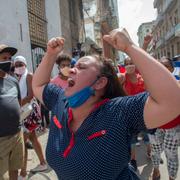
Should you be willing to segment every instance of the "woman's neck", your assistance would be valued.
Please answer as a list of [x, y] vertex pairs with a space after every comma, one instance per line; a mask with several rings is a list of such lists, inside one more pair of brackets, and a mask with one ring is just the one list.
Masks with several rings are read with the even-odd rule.
[[72, 109], [73, 117], [73, 119], [71, 123], [71, 127], [74, 132], [78, 131], [77, 130], [88, 116], [92, 111], [96, 103], [98, 103], [100, 100], [91, 99], [79, 107], [74, 109]]

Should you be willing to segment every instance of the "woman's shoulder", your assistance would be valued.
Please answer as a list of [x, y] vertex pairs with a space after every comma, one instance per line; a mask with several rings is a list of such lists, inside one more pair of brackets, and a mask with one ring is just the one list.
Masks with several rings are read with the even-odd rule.
[[117, 97], [113, 99], [110, 100], [111, 107], [112, 106], [118, 107], [122, 109], [126, 107], [129, 108], [134, 106], [132, 105], [142, 101], [145, 101], [149, 94], [147, 93], [149, 92], [142, 92], [144, 93], [140, 93], [136, 95], [127, 96], [121, 97]]

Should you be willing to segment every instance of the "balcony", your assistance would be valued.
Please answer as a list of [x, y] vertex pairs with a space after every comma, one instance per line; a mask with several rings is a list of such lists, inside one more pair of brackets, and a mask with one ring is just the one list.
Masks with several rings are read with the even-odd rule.
[[165, 38], [166, 42], [167, 41], [172, 38], [175, 34], [175, 27], [173, 27], [166, 33]]
[[175, 35], [176, 37], [180, 37], [180, 23], [176, 25], [175, 28]]
[[166, 4], [164, 5], [163, 12], [165, 13], [171, 10], [171, 8], [175, 5], [177, 0], [166, 0]]
[[161, 47], [164, 43], [164, 39], [162, 38], [161, 38], [157, 41], [156, 45], [156, 49], [157, 48]]
[[160, 25], [163, 21], [164, 17], [163, 13], [162, 13], [158, 14], [158, 15], [155, 22], [155, 26], [156, 26]]

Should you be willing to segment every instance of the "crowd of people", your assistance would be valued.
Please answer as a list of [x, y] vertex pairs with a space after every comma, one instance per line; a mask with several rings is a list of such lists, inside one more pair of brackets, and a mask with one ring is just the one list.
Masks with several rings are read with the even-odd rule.
[[[35, 168], [31, 170], [33, 173], [46, 171], [49, 165], [57, 175], [58, 179], [103, 179], [136, 180], [140, 179], [137, 173], [136, 153], [135, 148], [138, 141], [138, 135], [142, 136], [147, 148], [146, 153], [148, 158], [151, 159], [153, 166], [152, 179], [157, 180], [161, 177], [159, 166], [162, 163], [161, 154], [164, 150], [167, 160], [167, 168], [170, 180], [176, 180], [179, 163], [178, 154], [178, 147], [180, 143], [180, 85], [177, 77], [173, 77], [174, 68], [172, 60], [167, 57], [163, 57], [159, 60], [155, 59], [146, 52], [147, 47], [152, 38], [149, 34], [144, 40], [144, 44], [142, 48], [135, 45], [132, 41], [128, 33], [125, 29], [116, 29], [103, 37], [104, 40], [116, 49], [125, 52], [127, 56], [124, 61], [124, 72], [122, 73], [113, 61], [102, 56], [94, 55], [84, 55], [75, 62], [69, 55], [63, 52], [65, 40], [60, 37], [52, 38], [47, 45], [47, 50], [40, 64], [33, 75], [29, 72], [27, 66], [27, 59], [23, 56], [17, 56], [11, 59], [17, 52], [16, 48], [5, 45], [0, 45], [0, 113], [1, 117], [0, 136], [0, 179], [21, 180], [27, 179], [27, 170], [28, 144], [31, 143], [38, 157], [40, 163]], [[49, 128], [49, 136], [47, 141], [46, 156], [43, 153], [42, 147], [38, 139], [37, 130], [41, 126]], [[59, 72], [56, 77], [51, 78], [51, 74], [54, 64], [57, 65]]]

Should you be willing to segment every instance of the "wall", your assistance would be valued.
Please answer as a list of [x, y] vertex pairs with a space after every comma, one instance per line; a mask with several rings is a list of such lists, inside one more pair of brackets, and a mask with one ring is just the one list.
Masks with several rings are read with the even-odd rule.
[[[52, 4], [52, 0], [46, 0], [45, 6], [46, 14], [46, 18], [48, 23], [47, 24], [47, 32], [48, 40], [52, 38], [53, 37], [63, 36], [62, 35], [61, 25], [60, 10], [60, 4], [59, 0], [53, 0], [53, 2]], [[58, 73], [58, 69], [57, 69], [56, 65], [55, 65], [52, 72], [52, 76], [54, 76]]]
[[8, 0], [4, 1], [1, 1], [0, 10], [0, 35], [1, 33], [0, 39], [0, 43], [8, 44], [8, 45], [16, 47], [18, 49], [18, 53], [15, 55], [22, 55], [26, 57], [28, 65], [28, 69], [32, 71], [31, 51], [29, 33], [28, 17], [27, 10], [27, 1], [21, 0]]

